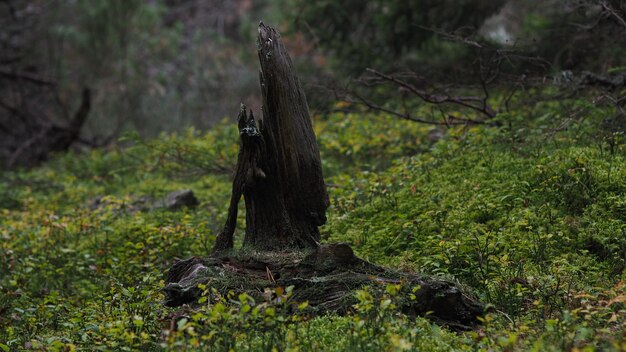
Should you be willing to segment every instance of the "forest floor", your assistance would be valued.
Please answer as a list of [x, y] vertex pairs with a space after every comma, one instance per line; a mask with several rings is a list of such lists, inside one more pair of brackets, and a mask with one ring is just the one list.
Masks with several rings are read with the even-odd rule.
[[[209, 287], [199, 287], [207, 293], [196, 311], [162, 306], [164, 275], [176, 258], [207, 255], [225, 219], [231, 187], [230, 171], [236, 161], [238, 135], [234, 121], [225, 121], [207, 133], [191, 130], [146, 141], [130, 133], [113, 149], [59, 155], [36, 169], [0, 173], [0, 351], [29, 349], [51, 351], [94, 350], [234, 350], [433, 351], [466, 350], [626, 350], [626, 147], [623, 130], [612, 128], [615, 111], [574, 100], [527, 105], [498, 117], [501, 127], [478, 126], [449, 128], [416, 124], [391, 117], [361, 113], [339, 113], [313, 117], [331, 202], [327, 225], [321, 228], [324, 243], [345, 242], [351, 245], [357, 256], [386, 267], [454, 280], [492, 307], [480, 326], [467, 332], [454, 332], [423, 318], [412, 319], [395, 310], [403, 283], [387, 285], [384, 290], [358, 290], [353, 311], [346, 316], [328, 315], [314, 317], [307, 313], [307, 303], [292, 300], [290, 287], [277, 287], [263, 302], [236, 292], [221, 298]], [[173, 191], [191, 188], [200, 205], [173, 209], [149, 206]], [[241, 244], [244, 214], [241, 210], [235, 246]]]

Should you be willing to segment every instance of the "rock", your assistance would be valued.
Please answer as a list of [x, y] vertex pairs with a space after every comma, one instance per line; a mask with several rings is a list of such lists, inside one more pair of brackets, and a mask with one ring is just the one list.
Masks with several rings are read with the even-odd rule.
[[149, 196], [142, 196], [132, 202], [129, 207], [129, 211], [130, 213], [134, 213], [138, 211], [147, 211], [151, 209], [155, 199]]
[[119, 202], [110, 197], [104, 196], [97, 196], [88, 203], [88, 206], [91, 211], [96, 211], [104, 209], [108, 206], [112, 206], [114, 211], [117, 215], [132, 214], [141, 211], [148, 211], [157, 206], [154, 199], [149, 196], [144, 196], [134, 199], [129, 202]]
[[192, 190], [186, 189], [168, 193], [165, 199], [164, 204], [165, 208], [172, 210], [178, 209], [182, 207], [196, 207], [199, 203]]

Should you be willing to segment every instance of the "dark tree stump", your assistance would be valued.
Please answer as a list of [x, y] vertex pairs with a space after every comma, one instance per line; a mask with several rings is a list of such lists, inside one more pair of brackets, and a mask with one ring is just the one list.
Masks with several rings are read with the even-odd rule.
[[260, 81], [263, 100], [263, 117], [258, 126], [251, 112], [247, 116], [245, 107], [242, 103], [238, 119], [241, 141], [227, 221], [215, 244], [214, 252], [232, 248], [237, 212], [237, 204], [243, 194], [246, 208], [246, 231], [243, 246], [260, 249], [283, 250], [298, 248], [315, 248], [319, 245], [320, 235], [318, 228], [326, 222], [325, 212], [329, 204], [322, 173], [319, 149], [312, 127], [305, 95], [293, 68], [291, 60], [276, 31], [260, 23], [257, 43], [259, 59], [261, 64]]
[[[325, 213], [329, 203], [322, 174], [319, 150], [311, 123], [306, 100], [288, 54], [275, 30], [261, 23], [259, 27], [258, 50], [261, 67], [260, 77], [263, 100], [263, 119], [258, 123], [242, 103], [238, 118], [240, 146], [226, 223], [217, 237], [211, 257], [205, 258], [193, 258], [175, 263], [169, 272], [164, 290], [167, 306], [177, 306], [194, 303], [202, 293], [197, 285], [202, 284], [216, 289], [224, 294], [230, 291], [245, 292], [255, 297], [266, 288], [294, 286], [292, 300], [308, 301], [317, 313], [347, 313], [356, 302], [354, 291], [366, 286], [380, 287], [390, 283], [402, 283], [404, 288], [419, 286], [415, 300], [406, 300], [401, 308], [409, 315], [426, 315], [449, 326], [466, 327], [474, 324], [483, 312], [483, 305], [450, 282], [385, 269], [357, 258], [348, 244], [320, 245], [319, 227], [326, 222]], [[243, 245], [249, 249], [238, 254], [232, 250], [239, 200], [244, 197], [246, 213], [246, 230]]]
[[208, 287], [223, 288], [224, 297], [230, 289], [236, 293], [246, 292], [258, 301], [262, 301], [263, 288], [293, 287], [293, 293], [290, 299], [295, 302], [309, 302], [313, 314], [337, 313], [342, 314], [348, 313], [356, 302], [355, 291], [367, 286], [373, 291], [384, 292], [386, 284], [402, 284], [401, 295], [408, 297], [412, 292], [412, 288], [419, 287], [414, 293], [416, 299], [401, 299], [400, 309], [409, 316], [426, 316], [436, 322], [458, 329], [467, 329], [479, 322], [476, 318], [483, 313], [484, 307], [476, 299], [465, 293], [454, 284], [447, 281], [410, 274], [397, 272], [377, 266], [356, 257], [348, 245], [340, 243], [321, 246], [310, 254], [281, 253], [233, 254], [202, 259], [196, 257], [175, 263], [171, 269], [167, 279], [168, 283], [164, 290], [166, 297], [165, 304], [169, 306], [179, 306], [196, 302], [203, 292], [197, 286], [202, 283]]

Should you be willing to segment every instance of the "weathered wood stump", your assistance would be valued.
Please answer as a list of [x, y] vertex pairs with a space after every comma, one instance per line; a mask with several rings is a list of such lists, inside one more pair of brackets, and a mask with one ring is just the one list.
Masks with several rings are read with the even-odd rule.
[[[240, 137], [240, 147], [226, 223], [216, 239], [212, 254], [206, 258], [193, 258], [175, 263], [169, 272], [164, 292], [166, 297], [165, 304], [169, 306], [192, 304], [202, 295], [199, 284], [217, 289], [221, 292], [246, 292], [254, 297], [268, 288], [293, 286], [292, 300], [307, 301], [316, 313], [347, 313], [356, 301], [354, 291], [364, 287], [380, 287], [390, 283], [402, 283], [406, 288], [419, 286], [414, 300], [406, 300], [401, 309], [411, 315], [426, 315], [449, 326], [462, 327], [472, 326], [483, 312], [483, 305], [450, 282], [385, 269], [357, 258], [348, 244], [320, 245], [319, 227], [326, 222], [325, 212], [329, 204], [322, 173], [319, 149], [312, 127], [305, 95], [296, 75], [290, 58], [276, 31], [262, 23], [259, 25], [258, 52], [261, 65], [260, 80], [263, 99], [263, 117], [258, 123], [242, 103], [238, 118]], [[236, 223], [238, 203], [243, 195], [245, 203], [246, 227], [242, 253], [233, 251], [233, 236]]]
[[305, 95], [296, 75], [290, 58], [276, 31], [260, 23], [259, 27], [258, 52], [261, 65], [260, 80], [263, 102], [263, 116], [258, 126], [251, 111], [248, 115], [243, 103], [237, 119], [241, 140], [227, 221], [215, 244], [214, 252], [232, 248], [237, 212], [237, 204], [243, 194], [246, 208], [246, 231], [243, 246], [259, 249], [278, 250], [313, 248], [319, 246], [320, 234], [318, 228], [326, 222], [325, 212], [329, 204], [322, 173], [319, 149], [312, 127]]
[[408, 297], [413, 288], [420, 287], [414, 292], [415, 300], [401, 300], [402, 304], [399, 308], [409, 316], [426, 316], [439, 323], [458, 329], [465, 329], [475, 325], [484, 308], [476, 299], [466, 294], [453, 283], [437, 279], [421, 277], [417, 275], [397, 272], [377, 266], [356, 257], [349, 245], [340, 243], [320, 246], [309, 254], [268, 252], [252, 254], [234, 254], [216, 255], [206, 258], [193, 258], [177, 262], [170, 270], [164, 290], [166, 297], [165, 304], [172, 307], [188, 304], [193, 305], [202, 294], [199, 284], [218, 289], [224, 296], [231, 290], [237, 293], [244, 292], [262, 302], [264, 288], [293, 287], [291, 299], [296, 302], [307, 301], [315, 314], [335, 313], [342, 314], [349, 312], [357, 301], [354, 291], [366, 287], [383, 293], [387, 284], [402, 284], [402, 293]]

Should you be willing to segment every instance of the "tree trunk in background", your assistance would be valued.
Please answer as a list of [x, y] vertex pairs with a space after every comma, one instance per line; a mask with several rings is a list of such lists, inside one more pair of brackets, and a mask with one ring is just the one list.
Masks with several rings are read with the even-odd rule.
[[259, 26], [258, 53], [261, 66], [260, 81], [263, 99], [263, 117], [258, 126], [251, 112], [247, 115], [245, 105], [241, 107], [238, 120], [241, 141], [227, 221], [214, 246], [214, 252], [232, 248], [237, 214], [237, 206], [242, 194], [245, 200], [246, 214], [246, 230], [244, 246], [258, 249], [277, 250], [318, 247], [320, 238], [318, 227], [326, 222], [325, 212], [329, 204], [322, 173], [319, 150], [311, 122], [305, 95], [294, 70], [292, 62], [277, 32], [261, 22]]

